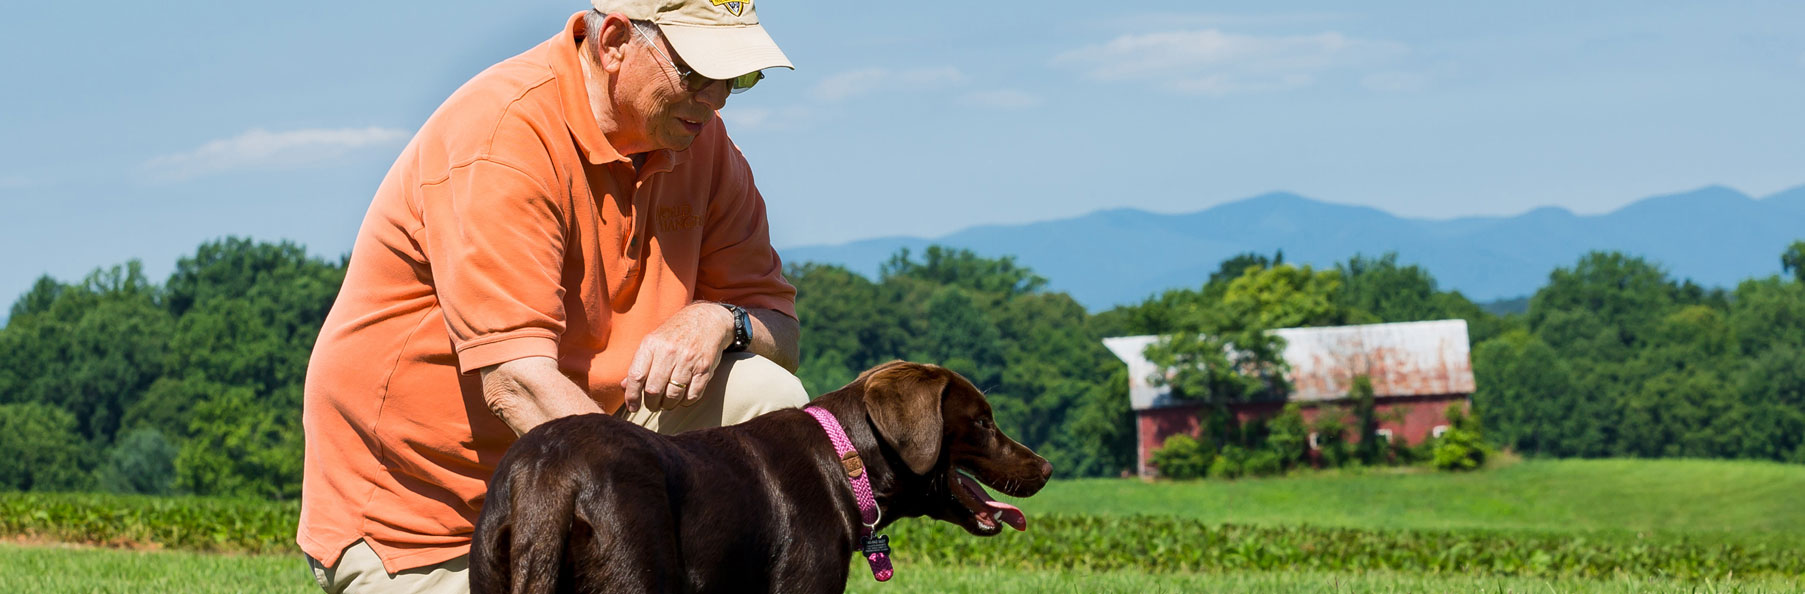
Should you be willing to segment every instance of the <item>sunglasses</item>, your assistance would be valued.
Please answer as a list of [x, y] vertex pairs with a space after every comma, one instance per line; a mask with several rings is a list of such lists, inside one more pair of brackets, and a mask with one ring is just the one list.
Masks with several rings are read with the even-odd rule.
[[739, 94], [751, 88], [764, 78], [762, 71], [755, 71], [725, 80], [708, 78], [696, 72], [686, 64], [679, 62], [669, 55], [652, 39], [637, 26], [632, 26], [633, 31], [670, 66], [682, 79], [687, 90], [692, 93], [699, 92], [717, 82], [726, 82], [731, 94]]

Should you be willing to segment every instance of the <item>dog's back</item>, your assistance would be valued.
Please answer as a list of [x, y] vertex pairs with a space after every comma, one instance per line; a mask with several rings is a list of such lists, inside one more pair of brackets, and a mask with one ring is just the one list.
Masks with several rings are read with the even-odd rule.
[[[478, 523], [470, 557], [472, 594], [578, 592], [688, 592], [707, 584], [735, 583], [735, 591], [761, 592], [767, 584], [818, 581], [801, 576], [776, 576], [773, 572], [799, 567], [819, 572], [815, 559], [840, 568], [819, 581], [844, 584], [846, 550], [841, 546], [807, 550], [816, 539], [791, 537], [797, 528], [835, 530], [831, 519], [844, 511], [831, 505], [798, 508], [796, 501], [834, 501], [831, 480], [793, 481], [796, 476], [823, 476], [822, 472], [790, 467], [814, 463], [785, 438], [785, 426], [808, 422], [801, 411], [780, 411], [738, 426], [703, 430], [667, 438], [607, 415], [584, 415], [554, 420], [524, 435], [502, 458]], [[744, 554], [751, 551], [770, 551], [770, 556]], [[809, 563], [775, 563], [779, 559]]]
[[[652, 432], [606, 415], [593, 414], [561, 418], [547, 423], [519, 439], [502, 459], [476, 527], [470, 558], [472, 593], [511, 593], [676, 591], [676, 571], [658, 571], [679, 558], [676, 550], [660, 550], [659, 544], [675, 544], [656, 536], [673, 531], [660, 460], [670, 455], [669, 447]], [[602, 570], [611, 562], [652, 570], [626, 576]], [[620, 547], [622, 535], [631, 535], [637, 547]], [[597, 510], [632, 511], [598, 517]]]

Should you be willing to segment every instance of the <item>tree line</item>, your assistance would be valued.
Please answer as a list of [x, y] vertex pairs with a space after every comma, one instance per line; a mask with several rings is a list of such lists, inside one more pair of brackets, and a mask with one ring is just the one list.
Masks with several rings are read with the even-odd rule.
[[[1651, 261], [1602, 251], [1553, 272], [1522, 313], [1494, 314], [1455, 291], [1441, 290], [1423, 268], [1398, 264], [1396, 255], [1357, 256], [1324, 270], [1285, 263], [1282, 255], [1241, 254], [1197, 285], [1093, 314], [1010, 257], [990, 258], [939, 246], [896, 253], [871, 279], [834, 264], [802, 263], [788, 266], [804, 331], [799, 375], [813, 396], [833, 390], [870, 366], [897, 358], [941, 363], [965, 375], [989, 394], [1000, 426], [1050, 459], [1061, 476], [1113, 476], [1133, 466], [1135, 428], [1128, 402], [1126, 368], [1101, 346], [1101, 338], [1141, 333], [1167, 336], [1149, 354], [1177, 369], [1172, 388], [1179, 396], [1226, 402], [1282, 394], [1271, 344], [1258, 339], [1270, 328], [1458, 318], [1468, 320], [1478, 390], [1472, 406], [1494, 444], [1532, 456], [1684, 456], [1805, 461], [1805, 241], [1781, 255], [1787, 275], [1748, 280], [1733, 289], [1710, 289], [1672, 278]], [[138, 262], [100, 269], [71, 284], [44, 277], [14, 303], [0, 335], [0, 489], [185, 493], [285, 499], [298, 495], [301, 462], [300, 393], [310, 349], [343, 278], [345, 262], [312, 257], [299, 245], [230, 238], [204, 243], [161, 284], [147, 278]], [[1227, 344], [1249, 351], [1232, 366], [1222, 359]]]

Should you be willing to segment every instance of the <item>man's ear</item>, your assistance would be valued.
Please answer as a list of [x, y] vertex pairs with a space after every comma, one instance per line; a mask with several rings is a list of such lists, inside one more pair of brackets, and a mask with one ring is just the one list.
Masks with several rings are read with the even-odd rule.
[[611, 73], [618, 73], [621, 64], [625, 57], [626, 48], [634, 39], [633, 24], [620, 12], [607, 15], [599, 32], [600, 39], [589, 40], [595, 47], [595, 51], [601, 59], [598, 65], [604, 70]]
[[942, 412], [942, 397], [948, 381], [946, 375], [926, 366], [912, 363], [890, 363], [866, 373], [864, 389], [864, 400], [868, 416], [880, 435], [899, 453], [905, 463], [914, 474], [923, 475], [933, 468], [940, 454], [944, 427]]

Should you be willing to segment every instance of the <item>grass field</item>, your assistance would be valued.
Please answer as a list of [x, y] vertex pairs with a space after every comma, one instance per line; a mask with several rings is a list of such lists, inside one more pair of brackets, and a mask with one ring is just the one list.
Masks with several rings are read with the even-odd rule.
[[297, 594], [321, 592], [303, 559], [297, 555], [237, 555], [168, 551], [132, 551], [63, 546], [23, 546], [15, 544], [0, 544], [0, 592], [59, 594], [125, 594], [156, 593], [239, 594], [244, 593]]
[[[962, 592], [1005, 594], [1056, 593], [1108, 593], [1147, 594], [1167, 592], [1279, 593], [1388, 593], [1399, 592], [1562, 593], [1765, 593], [1795, 592], [1805, 589], [1805, 582], [1781, 580], [1682, 582], [1627, 578], [1599, 580], [1502, 578], [1383, 573], [1262, 572], [1210, 574], [1153, 575], [1136, 573], [1032, 572], [962, 567], [903, 567], [889, 583], [875, 583], [862, 566], [854, 566], [848, 591], [863, 594], [900, 594]], [[308, 594], [320, 592], [301, 560], [294, 555], [229, 555], [163, 551], [155, 552], [0, 544], [0, 591], [46, 594], [134, 594], [153, 591], [162, 594], [235, 594], [251, 592], [274, 594]]]
[[848, 592], [863, 594], [920, 594], [958, 592], [994, 594], [1110, 593], [1131, 594], [1183, 593], [1285, 594], [1372, 593], [1515, 593], [1522, 594], [1573, 593], [1602, 594], [1633, 593], [1796, 593], [1805, 587], [1805, 582], [1778, 579], [1722, 582], [1684, 582], [1656, 579], [1532, 579], [1385, 573], [1247, 572], [1165, 575], [1121, 572], [1099, 573], [1077, 572], [1027, 572], [995, 569], [926, 567], [899, 574], [887, 583], [879, 584], [871, 579], [868, 571], [849, 580]]
[[[1055, 515], [1121, 517], [1136, 515], [1193, 519], [1198, 526], [1320, 526], [1368, 531], [1363, 542], [1383, 542], [1392, 531], [1442, 531], [1493, 548], [1520, 532], [1527, 539], [1588, 541], [1611, 552], [1634, 549], [1645, 533], [1653, 544], [1718, 540], [1753, 544], [1783, 558], [1805, 554], [1805, 509], [1798, 494], [1805, 491], [1805, 466], [1737, 462], [1604, 460], [1600, 461], [1533, 461], [1468, 475], [1382, 471], [1307, 474], [1286, 478], [1149, 484], [1133, 480], [1054, 481], [1041, 495], [1018, 502], [1030, 515], [1030, 533], [1003, 535], [988, 541], [1034, 557], [1034, 536], [1060, 538]], [[27, 510], [0, 519], [0, 533], [33, 535], [32, 545], [0, 544], [0, 592], [316, 592], [310, 576], [297, 554], [231, 555], [172, 550], [223, 542], [221, 532], [257, 542], [249, 532], [273, 531], [260, 542], [281, 542], [292, 529], [260, 518], [293, 515], [281, 504], [135, 499], [121, 500], [143, 513], [126, 517], [80, 507], [107, 504], [106, 498], [74, 497], [58, 514]], [[959, 554], [934, 557], [899, 548], [898, 577], [889, 584], [874, 584], [861, 564], [855, 564], [850, 591], [877, 593], [930, 592], [1689, 592], [1801, 592], [1805, 582], [1789, 573], [1723, 581], [1721, 572], [1694, 572], [1717, 578], [1685, 581], [1635, 573], [1587, 579], [1560, 572], [1533, 577], [1502, 576], [1481, 571], [1397, 571], [1305, 570], [1290, 564], [1287, 571], [1213, 570], [1189, 573], [1024, 569], [1036, 563], [985, 561]], [[34, 544], [56, 534], [23, 515], [75, 522], [88, 531], [122, 530], [126, 536], [100, 534], [71, 540], [112, 543], [164, 538], [168, 530], [144, 530], [141, 524], [184, 523], [161, 551], [149, 552]], [[0, 509], [23, 502], [43, 503], [0, 493]], [[185, 523], [221, 516], [224, 525], [189, 526]], [[901, 537], [923, 537], [903, 525]], [[955, 535], [948, 545], [973, 539]], [[1036, 516], [1048, 521], [1034, 532]]]
[[1472, 474], [1372, 470], [1362, 473], [1319, 473], [1283, 478], [1148, 484], [1132, 480], [1106, 479], [1055, 481], [1032, 499], [1008, 499], [1030, 513], [1174, 515], [1218, 523], [1273, 525], [1304, 524], [1353, 528], [1530, 530], [1564, 532], [1611, 531], [1805, 538], [1805, 466], [1760, 462], [1684, 460], [1537, 460]]

